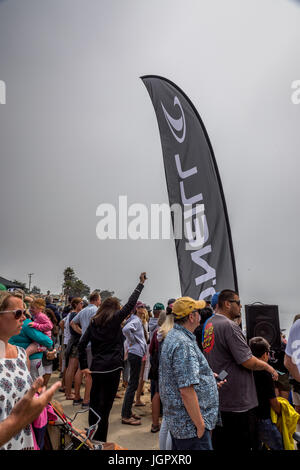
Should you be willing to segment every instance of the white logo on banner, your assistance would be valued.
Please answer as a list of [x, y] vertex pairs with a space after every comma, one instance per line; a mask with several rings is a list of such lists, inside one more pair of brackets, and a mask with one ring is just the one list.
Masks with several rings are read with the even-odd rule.
[[[178, 142], [181, 143], [184, 141], [186, 133], [186, 127], [184, 113], [181, 105], [179, 100], [175, 95], [174, 100], [174, 106], [178, 105], [181, 111], [181, 117], [177, 119], [175, 119], [169, 115], [161, 101], [161, 105], [168, 125], [173, 135]], [[180, 137], [176, 134], [180, 132], [182, 131], [182, 136]]]
[[[186, 241], [185, 246], [186, 251], [192, 251], [191, 256], [192, 262], [198, 265], [204, 270], [204, 274], [195, 277], [194, 281], [196, 286], [200, 286], [208, 281], [212, 281], [212, 286], [200, 291], [199, 299], [203, 299], [215, 293], [216, 277], [216, 270], [207, 263], [202, 257], [212, 252], [212, 248], [211, 244], [204, 246], [209, 238], [209, 231], [207, 221], [205, 214], [205, 207], [202, 192], [190, 197], [186, 196], [185, 188], [189, 183], [189, 178], [198, 173], [197, 166], [183, 170], [179, 153], [174, 156], [178, 174], [181, 179], [180, 183], [180, 190], [184, 219], [184, 232]], [[186, 124], [184, 112], [179, 100], [176, 95], [174, 98], [174, 106], [178, 105], [181, 111], [181, 118], [175, 119], [170, 116], [161, 101], [162, 108], [168, 125], [175, 139], [180, 143], [184, 141], [186, 133]], [[182, 137], [177, 136], [182, 130]]]

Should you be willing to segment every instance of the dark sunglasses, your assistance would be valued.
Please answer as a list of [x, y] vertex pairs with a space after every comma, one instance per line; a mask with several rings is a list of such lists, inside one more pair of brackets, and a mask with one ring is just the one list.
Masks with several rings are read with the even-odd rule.
[[230, 303], [236, 303], [239, 307], [241, 303], [241, 301], [240, 300], [229, 300]]
[[17, 309], [19, 310], [11, 310], [1, 311], [0, 313], [4, 313], [13, 312], [15, 315], [15, 319], [17, 319], [21, 318], [22, 315], [25, 314], [25, 310]]

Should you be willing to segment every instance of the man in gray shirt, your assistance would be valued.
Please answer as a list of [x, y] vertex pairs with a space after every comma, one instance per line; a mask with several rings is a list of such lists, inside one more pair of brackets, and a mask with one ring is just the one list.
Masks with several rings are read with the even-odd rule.
[[232, 449], [247, 450], [254, 449], [256, 444], [256, 426], [255, 409], [258, 404], [254, 379], [252, 370], [267, 370], [272, 376], [273, 380], [278, 380], [278, 374], [269, 364], [253, 356], [240, 327], [235, 320], [241, 316], [241, 305], [238, 293], [228, 289], [221, 292], [218, 298], [218, 312], [208, 319], [204, 327], [203, 342], [203, 351], [212, 370], [218, 374], [223, 370], [227, 371], [226, 383], [219, 392], [221, 417], [223, 426], [217, 426], [213, 432], [213, 450], [227, 450]]
[[[73, 319], [70, 324], [70, 328], [72, 328], [81, 335], [83, 335], [88, 327], [90, 323], [91, 319], [96, 313], [98, 309], [101, 304], [101, 297], [98, 291], [96, 291], [90, 294], [89, 301], [89, 305], [80, 311]], [[90, 373], [85, 375], [86, 382], [85, 391], [82, 406], [82, 408], [87, 408], [89, 405], [90, 392], [92, 384], [92, 379]], [[88, 367], [90, 368], [92, 363], [91, 344], [89, 343], [86, 350], [87, 354]]]

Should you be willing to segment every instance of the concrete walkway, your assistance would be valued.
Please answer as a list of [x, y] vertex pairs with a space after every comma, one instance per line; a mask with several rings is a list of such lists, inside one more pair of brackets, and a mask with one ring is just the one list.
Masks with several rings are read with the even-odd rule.
[[[135, 426], [125, 425], [121, 423], [121, 412], [123, 397], [125, 393], [124, 389], [119, 388], [118, 394], [122, 396], [122, 398], [116, 398], [110, 416], [110, 421], [107, 441], [115, 443], [130, 450], [154, 450], [159, 449], [159, 433], [150, 433], [152, 420], [151, 415], [151, 406], [149, 389], [150, 387], [150, 382], [145, 382], [144, 389], [145, 393], [142, 397], [142, 401], [146, 403], [146, 407], [135, 407], [133, 404], [133, 412], [141, 417], [141, 426]], [[81, 406], [73, 406], [73, 402], [65, 399], [65, 394], [61, 392], [57, 392], [54, 397], [63, 407], [65, 414], [72, 419], [76, 412], [81, 410]], [[83, 429], [88, 426], [88, 412], [78, 415], [74, 423], [75, 428]], [[59, 372], [57, 371], [52, 374], [49, 384], [53, 383], [59, 379]], [[83, 397], [84, 388], [82, 387], [81, 397]]]

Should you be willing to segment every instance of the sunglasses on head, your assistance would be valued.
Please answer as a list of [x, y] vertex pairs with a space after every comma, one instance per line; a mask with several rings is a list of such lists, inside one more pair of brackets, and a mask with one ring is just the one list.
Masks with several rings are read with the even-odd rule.
[[11, 310], [1, 311], [0, 313], [4, 313], [13, 312], [15, 315], [15, 319], [17, 319], [21, 318], [22, 315], [25, 314], [25, 310], [17, 309], [19, 310]]

